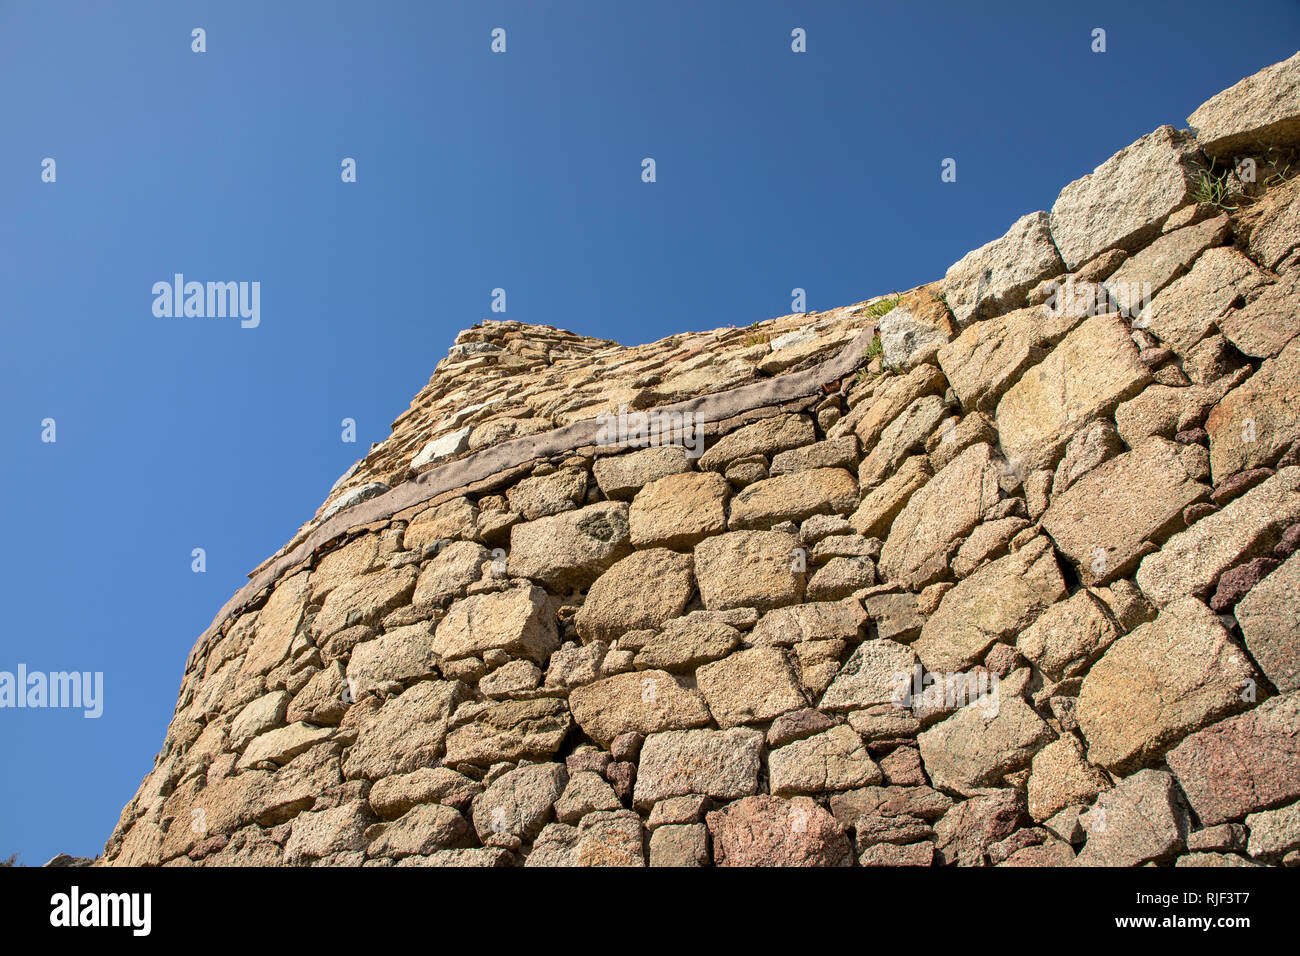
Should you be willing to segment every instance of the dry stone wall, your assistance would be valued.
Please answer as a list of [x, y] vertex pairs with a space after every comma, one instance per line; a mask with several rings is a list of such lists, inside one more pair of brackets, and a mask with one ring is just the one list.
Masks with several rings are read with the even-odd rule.
[[[1192, 114], [1192, 131], [1163, 127], [1131, 145], [925, 287], [848, 308], [675, 337], [635, 349], [517, 322], [486, 322], [463, 333], [391, 433], [339, 481], [314, 518], [258, 570], [195, 644], [161, 753], [109, 839], [103, 861], [115, 865], [1241, 865], [1300, 863], [1300, 264], [1300, 53], [1219, 95]], [[674, 432], [637, 443], [638, 413]]]

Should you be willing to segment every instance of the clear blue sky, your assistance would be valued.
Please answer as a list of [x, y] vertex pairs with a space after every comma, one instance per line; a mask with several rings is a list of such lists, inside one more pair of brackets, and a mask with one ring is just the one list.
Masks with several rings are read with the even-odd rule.
[[[191, 644], [252, 568], [284, 542], [425, 383], [457, 331], [489, 315], [491, 289], [507, 289], [508, 317], [632, 343], [789, 313], [791, 288], [806, 288], [809, 309], [824, 309], [935, 279], [961, 254], [999, 235], [1021, 214], [1050, 206], [1060, 187], [1163, 122], [1179, 126], [1204, 98], [1300, 47], [1300, 10], [1294, 0], [1258, 0], [1238, 15], [1216, 2], [987, 3], [555, 0], [551, 2], [0, 2], [0, 302], [0, 435], [4, 444], [1, 669], [104, 671], [104, 712], [0, 710], [0, 853], [37, 865], [57, 852], [96, 855], [161, 744]], [[178, 271], [193, 279], [261, 282], [261, 327], [243, 330], [236, 319], [156, 319], [151, 286]], [[340, 182], [342, 158], [357, 159], [358, 183]], [[507, 53], [489, 51], [492, 28], [507, 30]], [[1107, 30], [1107, 53], [1089, 51], [1093, 27]], [[340, 441], [342, 418], [357, 420], [357, 444]], [[641, 183], [641, 159], [657, 160], [657, 183]], [[793, 28], [807, 30], [807, 54], [790, 52]], [[191, 573], [192, 548], [206, 548], [207, 573]], [[943, 158], [957, 159], [957, 183], [940, 182]], [[191, 53], [192, 28], [206, 29], [207, 53]], [[40, 441], [42, 419], [56, 419], [57, 442]], [[43, 158], [56, 159], [57, 182], [41, 182]]]

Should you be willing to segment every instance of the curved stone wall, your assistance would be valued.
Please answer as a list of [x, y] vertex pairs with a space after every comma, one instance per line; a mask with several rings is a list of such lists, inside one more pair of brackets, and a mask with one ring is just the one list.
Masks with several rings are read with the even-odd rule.
[[[1140, 865], [1270, 865], [1300, 862], [1300, 464], [1300, 186], [1290, 175], [1300, 136], [1300, 54], [1220, 94], [1192, 115], [1193, 130], [1156, 129], [950, 268], [941, 282], [842, 309], [681, 336], [634, 348], [510, 321], [466, 330], [391, 433], [339, 481], [317, 514], [230, 600], [193, 648], [161, 753], [109, 839], [103, 861], [118, 865]], [[1206, 205], [1208, 177], [1229, 186], [1229, 199]]]

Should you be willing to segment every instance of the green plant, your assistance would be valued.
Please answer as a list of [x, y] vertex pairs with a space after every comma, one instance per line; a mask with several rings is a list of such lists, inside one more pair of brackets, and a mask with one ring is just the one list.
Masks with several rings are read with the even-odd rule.
[[1198, 203], [1210, 205], [1225, 212], [1236, 212], [1240, 207], [1237, 201], [1242, 197], [1231, 168], [1216, 172], [1217, 160], [1212, 160], [1208, 170], [1198, 172], [1193, 178], [1192, 198]]
[[865, 311], [867, 316], [874, 318], [878, 318], [892, 311], [899, 303], [902, 297], [896, 290], [893, 295], [869, 305]]
[[880, 334], [877, 332], [874, 336], [872, 341], [864, 353], [864, 359], [868, 362], [874, 358], [883, 354], [883, 346]]
[[745, 337], [745, 346], [752, 346], [769, 343], [771, 339], [771, 333], [752, 333]]

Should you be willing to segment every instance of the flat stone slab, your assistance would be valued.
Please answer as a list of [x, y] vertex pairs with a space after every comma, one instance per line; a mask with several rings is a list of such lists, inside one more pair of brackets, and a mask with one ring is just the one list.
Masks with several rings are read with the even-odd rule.
[[1154, 436], [1128, 452], [1105, 462], [1083, 475], [1063, 493], [1054, 497], [1042, 520], [1043, 528], [1075, 566], [1084, 585], [1100, 585], [1130, 573], [1151, 547], [1149, 541], [1160, 540], [1163, 533], [1181, 526], [1183, 510], [1192, 503], [1208, 499], [1211, 489], [1191, 475], [1180, 454], [1181, 446]]
[[1172, 536], [1157, 553], [1149, 555], [1142, 560], [1136, 575], [1137, 584], [1156, 605], [1163, 606], [1188, 595], [1207, 597], [1222, 573], [1249, 558], [1270, 551], [1286, 528], [1300, 520], [1300, 467], [1286, 467], [1218, 511], [1199, 520], [1189, 528]]
[[1300, 798], [1300, 693], [1293, 692], [1267, 700], [1250, 711], [1214, 724], [1187, 737], [1166, 755], [1166, 760], [1203, 825], [1209, 826], [1244, 817], [1248, 813], [1277, 806]]
[[1188, 125], [1196, 132], [1197, 141], [1208, 156], [1230, 159], [1237, 152], [1266, 146], [1285, 146], [1300, 143], [1300, 52], [1291, 57], [1242, 80], [1208, 100], [1187, 118]]
[[1092, 172], [1064, 187], [1050, 212], [1051, 234], [1067, 270], [1073, 270], [1101, 253], [1116, 247], [1131, 251], [1157, 234], [1165, 216], [1189, 202], [1193, 174], [1199, 167], [1196, 141], [1191, 134], [1163, 125], [1112, 156]]
[[1155, 621], [1143, 624], [1114, 643], [1084, 678], [1076, 706], [1076, 717], [1088, 746], [1088, 761], [1119, 773], [1152, 760], [1184, 736], [1247, 706], [1243, 696], [1254, 673], [1249, 661], [1210, 609], [1194, 598], [1183, 598], [1165, 607]]
[[1138, 359], [1138, 351], [1123, 321], [1113, 314], [1089, 318], [1070, 333], [1041, 363], [1028, 370], [1000, 401], [995, 415], [1005, 457], [1025, 474], [1041, 468], [1052, 468], [1075, 433], [1094, 418], [1109, 415], [1119, 403], [1137, 394], [1152, 379], [1149, 372]]

